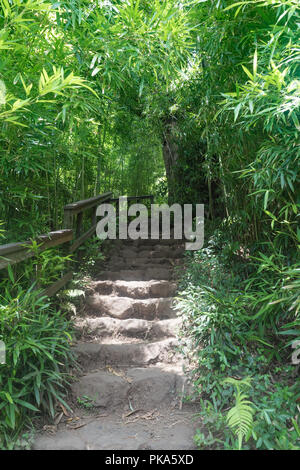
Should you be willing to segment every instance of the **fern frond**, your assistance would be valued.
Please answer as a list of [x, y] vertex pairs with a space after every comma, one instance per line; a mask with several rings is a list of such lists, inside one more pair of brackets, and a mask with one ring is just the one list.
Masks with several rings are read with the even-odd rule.
[[242, 447], [243, 439], [249, 432], [252, 428], [253, 424], [253, 420], [254, 410], [252, 402], [248, 398], [247, 394], [239, 389], [244, 386], [249, 387], [250, 385], [250, 377], [240, 381], [231, 378], [227, 378], [224, 382], [234, 385], [236, 388], [235, 398], [236, 400], [235, 406], [228, 411], [227, 415], [226, 420], [229, 426], [238, 438], [238, 443], [239, 451]]

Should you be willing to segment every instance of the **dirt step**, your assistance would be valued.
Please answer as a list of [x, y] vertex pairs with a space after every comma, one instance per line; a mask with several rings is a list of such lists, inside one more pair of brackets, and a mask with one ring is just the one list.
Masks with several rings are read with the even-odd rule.
[[115, 262], [109, 261], [104, 265], [103, 270], [113, 271], [122, 270], [135, 270], [135, 269], [139, 270], [144, 269], [145, 265], [147, 269], [147, 270], [152, 269], [161, 269], [161, 268], [165, 269], [169, 267], [169, 269], [171, 265], [162, 265], [153, 263], [150, 261], [147, 262], [142, 265], [135, 261], [126, 259], [122, 262]]
[[146, 342], [129, 344], [125, 343], [115, 344], [85, 343], [78, 343], [74, 350], [78, 357], [78, 361], [85, 370], [89, 370], [96, 367], [109, 365], [126, 366], [142, 366], [159, 362], [171, 363], [176, 360], [176, 347], [178, 343], [177, 339], [172, 338], [160, 341], [152, 342]]
[[143, 270], [131, 270], [109, 271], [105, 271], [100, 275], [98, 275], [98, 280], [120, 280], [133, 281], [137, 281], [144, 280], [142, 281], [153, 280], [171, 280], [173, 277], [173, 275], [169, 269], [163, 268], [146, 268]]
[[[139, 244], [134, 247], [137, 251], [141, 251], [145, 250], [150, 251], [155, 251], [165, 249], [170, 251], [171, 250], [177, 250], [181, 253], [185, 251], [185, 244], [180, 241], [168, 240], [141, 240]], [[129, 245], [127, 245], [126, 249], [130, 249], [132, 247]], [[122, 250], [121, 246], [120, 249]]]
[[157, 340], [168, 337], [175, 337], [181, 325], [181, 319], [177, 318], [157, 321], [150, 321], [139, 319], [131, 319], [121, 320], [109, 317], [104, 317], [100, 318], [89, 318], [76, 320], [75, 325], [78, 330], [85, 336], [89, 335], [105, 338], [112, 338], [120, 336]]
[[81, 377], [79, 381], [74, 383], [71, 388], [73, 397], [75, 402], [83, 396], [88, 396], [96, 407], [102, 407], [106, 409], [115, 411], [118, 407], [125, 411], [128, 407], [129, 400], [133, 409], [143, 409], [144, 411], [163, 407], [172, 403], [175, 407], [181, 401], [181, 397], [185, 380], [182, 370], [178, 367], [174, 368], [165, 366], [159, 367], [155, 366], [146, 368], [116, 369], [109, 367], [108, 369], [90, 373]]
[[121, 240], [122, 239], [113, 240], [110, 245], [110, 248], [115, 249], [119, 249], [125, 247], [139, 247], [142, 245], [148, 246], [159, 245], [172, 246], [177, 246], [184, 247], [185, 243], [185, 239], [173, 239], [175, 238], [165, 239], [159, 237], [158, 239], [154, 239], [150, 238], [146, 239], [141, 239], [133, 240], [129, 239]]
[[34, 443], [33, 450], [140, 450], [144, 449], [161, 451], [162, 450], [191, 450], [196, 449], [193, 437], [197, 428], [201, 427], [201, 422], [195, 418], [196, 409], [191, 408], [184, 404], [182, 410], [170, 409], [170, 407], [160, 411], [152, 410], [146, 413], [142, 410], [126, 417], [126, 413], [109, 413], [108, 416], [100, 417], [107, 414], [105, 411], [97, 414], [80, 419], [77, 429], [70, 429], [62, 422], [58, 427], [58, 432], [52, 435], [46, 432], [39, 434]]
[[139, 299], [154, 297], [158, 298], [167, 297], [171, 297], [175, 294], [177, 287], [176, 283], [162, 280], [158, 281], [153, 280], [151, 281], [96, 281], [91, 284], [87, 290], [88, 295], [96, 292], [102, 295], [107, 295], [129, 297]]
[[115, 256], [121, 256], [127, 258], [132, 258], [136, 259], [141, 258], [147, 258], [148, 262], [150, 258], [168, 258], [166, 259], [180, 258], [184, 252], [184, 248], [171, 247], [167, 247], [163, 245], [157, 245], [153, 246], [148, 247], [142, 246], [140, 248], [136, 247], [124, 247], [121, 249], [108, 251], [106, 254], [107, 261], [110, 257]]
[[171, 251], [175, 251], [175, 249], [177, 253], [182, 254], [185, 250], [185, 245], [181, 243], [168, 243], [167, 244], [168, 240], [147, 240], [149, 241], [144, 241], [139, 244], [136, 249], [140, 252], [145, 250], [146, 251], [161, 251], [166, 250], [170, 252]]
[[85, 302], [87, 311], [92, 312], [97, 315], [107, 315], [112, 317], [121, 319], [132, 318], [144, 318], [150, 320], [157, 318], [165, 319], [166, 318], [172, 318], [176, 317], [176, 312], [172, 308], [173, 298], [132, 299], [134, 298], [95, 294], [86, 297]]
[[157, 267], [161, 266], [172, 267], [183, 264], [182, 258], [162, 258], [160, 257], [156, 258], [152, 258], [149, 261], [149, 257], [139, 257], [133, 256], [135, 257], [129, 256], [131, 257], [123, 256], [121, 252], [119, 255], [115, 255], [107, 259], [108, 265], [120, 266], [141, 267], [147, 266]]

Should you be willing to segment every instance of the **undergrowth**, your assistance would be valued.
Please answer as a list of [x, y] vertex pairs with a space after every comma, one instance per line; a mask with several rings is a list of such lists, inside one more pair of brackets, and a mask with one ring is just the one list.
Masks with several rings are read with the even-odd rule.
[[[202, 426], [195, 435], [195, 441], [199, 448], [226, 449], [300, 449], [300, 390], [299, 367], [291, 362], [292, 343], [300, 338], [299, 291], [286, 288], [299, 284], [299, 265], [295, 259], [287, 263], [282, 253], [278, 253], [269, 246], [254, 246], [250, 250], [237, 249], [221, 231], [215, 231], [204, 248], [200, 251], [187, 253], [186, 269], [182, 280], [177, 303], [177, 309], [183, 317], [183, 333], [186, 340], [182, 350], [192, 365], [192, 376], [195, 398], [199, 400]], [[245, 418], [241, 412], [241, 397], [244, 402]], [[246, 380], [247, 387], [241, 387]]]
[[5, 344], [5, 354], [4, 363], [0, 363], [0, 449], [26, 449], [30, 448], [34, 435], [33, 421], [37, 416], [48, 415], [54, 419], [59, 404], [67, 407], [65, 400], [70, 377], [69, 372], [71, 366], [75, 364], [73, 354], [71, 350], [72, 336], [72, 323], [67, 312], [59, 310], [55, 298], [50, 300], [43, 294], [43, 290], [60, 277], [65, 268], [65, 264], [69, 257], [60, 255], [58, 250], [47, 250], [40, 253], [38, 244], [33, 243], [33, 249], [35, 256], [24, 262], [14, 266], [10, 266], [1, 272], [0, 285], [0, 340]]
[[0, 338], [6, 345], [6, 363], [0, 365], [0, 413], [0, 446], [2, 450], [6, 448], [11, 449], [19, 445], [19, 437], [26, 428], [30, 429], [33, 417], [42, 412], [54, 417], [57, 403], [61, 403], [66, 406], [64, 399], [69, 378], [67, 371], [74, 360], [70, 345], [72, 338], [70, 333], [71, 327], [70, 322], [62, 312], [57, 310], [44, 298], [40, 298], [35, 291], [30, 290], [21, 293], [14, 299], [6, 299], [2, 297], [0, 309], [1, 320], [0, 325]]

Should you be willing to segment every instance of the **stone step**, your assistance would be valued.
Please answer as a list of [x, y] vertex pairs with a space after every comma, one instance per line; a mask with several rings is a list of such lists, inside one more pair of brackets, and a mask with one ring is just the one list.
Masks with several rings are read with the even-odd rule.
[[151, 320], [158, 318], [172, 318], [176, 317], [176, 312], [172, 308], [173, 298], [161, 298], [139, 299], [135, 299], [127, 297], [94, 294], [85, 298], [86, 310], [98, 316], [109, 316], [120, 319], [136, 318], [137, 319], [141, 318]]
[[96, 292], [102, 295], [107, 295], [129, 297], [139, 299], [157, 297], [155, 298], [170, 297], [174, 296], [177, 288], [176, 282], [165, 281], [163, 280], [158, 281], [154, 280], [148, 281], [123, 281], [119, 280], [117, 281], [95, 281], [87, 288], [87, 294]]
[[152, 260], [148, 260], [142, 263], [137, 260], [127, 259], [123, 261], [120, 257], [120, 260], [116, 262], [110, 261], [103, 266], [103, 270], [115, 271], [120, 270], [133, 270], [138, 269], [138, 270], [142, 269], [146, 266], [147, 269], [153, 269], [160, 268], [167, 269], [177, 268], [183, 265], [179, 263], [175, 264], [162, 264], [152, 263]]
[[140, 257], [161, 258], [159, 257], [172, 258], [179, 258], [183, 256], [184, 252], [185, 251], [181, 248], [170, 248], [162, 246], [155, 246], [153, 250], [148, 250], [141, 247], [141, 249], [138, 253], [138, 256]]
[[83, 336], [91, 336], [101, 338], [113, 338], [121, 336], [157, 340], [168, 337], [176, 337], [181, 325], [181, 318], [176, 318], [163, 320], [153, 321], [132, 318], [123, 320], [109, 317], [103, 317], [99, 318], [80, 318], [75, 320], [75, 327], [80, 331]]
[[101, 367], [109, 365], [126, 366], [143, 366], [160, 362], [169, 363], [176, 361], [176, 347], [178, 344], [177, 340], [173, 338], [169, 338], [161, 341], [152, 342], [109, 344], [91, 343], [83, 342], [79, 343], [75, 346], [74, 351], [78, 358], [78, 361], [85, 370], [90, 370], [96, 367]]
[[168, 259], [181, 258], [184, 252], [184, 248], [172, 247], [167, 247], [163, 245], [158, 245], [146, 247], [144, 245], [139, 248], [137, 247], [124, 247], [120, 249], [113, 250], [106, 252], [106, 259], [108, 260], [114, 256], [120, 256], [126, 258], [131, 258], [135, 259], [142, 258], [146, 258], [149, 262], [149, 258], [166, 258]]
[[[111, 451], [108, 458], [115, 458], [117, 463], [112, 463], [112, 466], [125, 466], [129, 468], [135, 468], [134, 464], [122, 459], [131, 459], [132, 450], [150, 450], [159, 456], [163, 450], [172, 451], [179, 463], [180, 459], [179, 451], [190, 454], [192, 450], [197, 450], [194, 438], [197, 429], [203, 429], [201, 421], [197, 415], [199, 405], [191, 407], [189, 403], [183, 403], [183, 409], [179, 410], [171, 406], [156, 411], [155, 408], [146, 413], [141, 409], [132, 414], [129, 408], [123, 413], [112, 411], [108, 414], [106, 410], [101, 411], [96, 408], [94, 412], [95, 417], [91, 414], [79, 421], [77, 428], [69, 424], [59, 423], [57, 432], [52, 433], [45, 431], [37, 433], [33, 446], [33, 450], [98, 450]], [[127, 456], [123, 457], [116, 455], [116, 451], [121, 451], [120, 456], [125, 449]]]
[[160, 267], [158, 266], [165, 267], [169, 267], [171, 268], [175, 266], [181, 265], [183, 262], [182, 258], [171, 258], [161, 257], [153, 258], [145, 257], [129, 256], [125, 256], [121, 253], [118, 255], [114, 255], [107, 258], [106, 262], [108, 266], [114, 265], [115, 266], [143, 267], [145, 266]]
[[139, 249], [143, 246], [148, 247], [154, 247], [158, 245], [161, 246], [169, 247], [174, 248], [179, 248], [184, 249], [185, 244], [185, 240], [176, 240], [172, 238], [170, 239], [163, 239], [159, 238], [161, 239], [157, 239], [139, 240], [138, 247]]
[[149, 270], [146, 266], [144, 270], [131, 270], [109, 271], [105, 271], [101, 274], [97, 276], [99, 280], [110, 280], [114, 281], [119, 280], [131, 281], [135, 281], [162, 280], [170, 280], [173, 278], [173, 274], [170, 269], [162, 268], [149, 268]]
[[181, 367], [173, 367], [169, 365], [159, 367], [153, 366], [147, 368], [115, 369], [108, 367], [107, 369], [89, 373], [80, 378], [78, 382], [72, 384], [72, 393], [74, 400], [78, 401], [83, 396], [89, 396], [94, 406], [105, 408], [106, 410], [127, 409], [129, 401], [134, 410], [142, 409], [145, 411], [164, 406], [179, 403], [185, 379]]
[[184, 239], [175, 239], [171, 237], [170, 239], [165, 239], [161, 238], [161, 236], [157, 239], [152, 239], [150, 233], [148, 239], [139, 239], [135, 240], [127, 239], [123, 240], [119, 239], [111, 241], [109, 248], [116, 249], [127, 247], [140, 247], [141, 245], [150, 246], [156, 245], [175, 246], [179, 246], [184, 247], [186, 240]]

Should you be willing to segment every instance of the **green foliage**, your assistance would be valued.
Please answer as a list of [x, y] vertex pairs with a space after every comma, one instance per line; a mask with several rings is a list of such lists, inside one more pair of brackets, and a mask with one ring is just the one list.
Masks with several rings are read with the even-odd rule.
[[101, 249], [102, 245], [101, 241], [96, 236], [89, 239], [80, 247], [79, 247], [78, 251], [80, 258], [75, 266], [76, 271], [78, 271], [78, 276], [81, 276], [85, 274], [89, 274], [96, 271], [99, 261], [104, 260], [104, 255]]
[[[218, 1], [171, 0], [105, 1], [97, 5], [88, 1], [3, 0], [0, 4], [0, 183], [1, 238], [4, 243], [21, 241], [62, 226], [62, 208], [64, 204], [106, 191], [130, 195], [155, 194], [156, 202], [205, 203], [206, 221], [218, 228], [204, 250], [190, 255], [178, 306], [185, 320], [185, 333], [194, 347], [190, 356], [194, 362], [195, 384], [202, 401], [202, 418], [207, 425], [207, 434], [199, 430], [196, 437], [199, 446], [234, 448], [244, 446], [260, 448], [299, 448], [299, 424], [297, 420], [293, 388], [287, 376], [292, 341], [300, 338], [299, 299], [299, 204], [299, 116], [300, 94], [299, 69], [299, 33], [300, 9], [298, 0]], [[37, 334], [44, 344], [47, 325], [43, 316], [44, 306], [31, 287], [44, 287], [59, 277], [67, 259], [54, 251], [39, 252], [35, 244], [37, 257], [7, 271], [1, 277], [3, 313], [18, 311], [16, 324], [28, 339]], [[234, 374], [251, 378], [251, 400], [255, 408], [255, 420], [246, 444], [246, 428], [240, 427], [237, 446], [234, 435], [226, 425], [225, 408], [231, 405], [232, 389], [223, 387], [223, 379]], [[15, 430], [24, 420], [24, 407], [17, 399], [36, 405], [35, 398], [13, 397], [6, 385], [4, 432]], [[81, 263], [90, 268], [99, 257], [99, 244], [92, 242]], [[246, 397], [236, 389], [237, 406], [230, 416], [230, 424], [239, 424], [237, 412]], [[44, 362], [47, 348], [38, 349], [38, 340], [31, 355]], [[54, 345], [60, 320], [49, 306], [52, 312]], [[279, 368], [274, 384], [271, 378], [270, 365]], [[56, 359], [54, 354], [46, 366], [53, 370]], [[40, 312], [37, 324], [32, 320], [33, 310]], [[24, 301], [24, 320], [18, 309]], [[58, 344], [64, 344], [65, 336], [59, 337]]]
[[31, 428], [34, 416], [41, 412], [48, 414], [53, 418], [57, 404], [61, 403], [67, 406], [64, 400], [69, 382], [68, 369], [75, 364], [71, 349], [72, 335], [72, 327], [67, 315], [41, 296], [41, 290], [59, 278], [65, 267], [65, 262], [69, 257], [61, 256], [55, 248], [41, 252], [37, 243], [33, 241], [32, 250], [36, 256], [15, 266], [8, 266], [7, 273], [3, 269], [0, 284], [0, 340], [4, 342], [6, 349], [6, 363], [0, 365], [0, 448], [26, 448], [25, 428]]
[[70, 255], [63, 256], [58, 249], [50, 249], [43, 251], [39, 250], [40, 245], [35, 241], [33, 241], [30, 250], [33, 252], [34, 256], [28, 260], [22, 262], [13, 266], [8, 265], [7, 269], [1, 271], [0, 280], [0, 288], [4, 298], [12, 300], [22, 294], [27, 290], [31, 291], [33, 289], [40, 292], [60, 278], [66, 268], [66, 263], [71, 260], [72, 256]]
[[143, 113], [143, 95], [151, 94], [159, 82], [169, 83], [189, 54], [187, 14], [169, 2], [122, 2], [105, 2], [100, 8], [92, 8], [89, 2], [39, 2], [4, 2], [0, 8], [0, 149], [1, 168], [0, 175], [0, 210], [5, 223], [7, 241], [18, 241], [58, 227], [61, 223], [61, 207], [66, 203], [110, 190], [117, 194], [145, 194], [154, 192], [156, 181], [164, 175], [160, 137]]
[[234, 386], [236, 390], [235, 395], [235, 404], [228, 412], [226, 420], [229, 426], [238, 438], [238, 449], [241, 450], [242, 446], [243, 440], [246, 436], [250, 434], [253, 424], [253, 420], [254, 410], [252, 402], [248, 398], [247, 393], [242, 391], [243, 388], [250, 388], [250, 379], [246, 378], [240, 381], [232, 378], [226, 378], [223, 383], [226, 384], [230, 384]]
[[[198, 26], [193, 59], [180, 79], [175, 82], [164, 113], [175, 116], [177, 145], [182, 148], [176, 164], [177, 182], [176, 190], [182, 201], [199, 200], [199, 190], [206, 205], [206, 214], [218, 228], [203, 250], [190, 256], [181, 289], [178, 307], [184, 318], [184, 331], [192, 345], [192, 352], [187, 345], [184, 350], [193, 361], [195, 392], [201, 397], [201, 415], [207, 432], [197, 431], [196, 440], [200, 447], [237, 448], [227, 429], [223, 411], [230, 405], [230, 393], [221, 385], [227, 376], [251, 377], [251, 399], [256, 411], [251, 433], [245, 448], [286, 449], [299, 448], [298, 420], [296, 404], [298, 380], [290, 363], [293, 341], [299, 338], [299, 136], [299, 2], [292, 0], [238, 2], [225, 0], [219, 2], [210, 1], [198, 3], [190, 13]], [[186, 189], [185, 178], [196, 182]], [[271, 370], [272, 366], [278, 371], [274, 379]]]
[[93, 409], [95, 405], [95, 399], [86, 395], [84, 395], [80, 397], [77, 397], [77, 402], [79, 406], [85, 409]]
[[[200, 398], [200, 413], [203, 429], [197, 431], [195, 441], [200, 448], [240, 449], [244, 437], [243, 448], [276, 449], [299, 448], [297, 400], [299, 396], [299, 382], [295, 366], [291, 364], [292, 342], [299, 334], [299, 316], [295, 316], [293, 288], [288, 296], [280, 287], [285, 285], [289, 271], [278, 266], [278, 259], [272, 258], [273, 264], [266, 261], [242, 257], [246, 254], [234, 246], [230, 252], [224, 232], [217, 231], [209, 240], [205, 249], [187, 255], [187, 268], [183, 277], [177, 304], [177, 308], [183, 318], [183, 334], [186, 339], [183, 343], [183, 353], [190, 362], [195, 396]], [[225, 411], [231, 406], [235, 388], [236, 405], [228, 415]], [[246, 421], [239, 420], [243, 414], [239, 414], [245, 404]], [[239, 437], [237, 443], [230, 429], [231, 425]], [[293, 339], [286, 343], [287, 334]], [[285, 305], [285, 310], [280, 309], [279, 305]], [[248, 412], [255, 417], [253, 421]], [[251, 396], [251, 405], [247, 402]]]
[[70, 346], [71, 340], [69, 322], [63, 313], [54, 309], [31, 289], [27, 291], [22, 291], [13, 299], [1, 297], [1, 308], [0, 338], [6, 345], [6, 363], [0, 365], [1, 402], [0, 407], [1, 411], [0, 426], [1, 448], [10, 447], [24, 426], [30, 424], [31, 418], [37, 411], [42, 411], [54, 417], [56, 404], [61, 403], [67, 406], [64, 398], [68, 381], [67, 369], [74, 361]]
[[[300, 448], [299, 431], [299, 419], [296, 398], [300, 383], [296, 383], [292, 386], [287, 385], [288, 379], [294, 376], [292, 366], [276, 367], [271, 371], [265, 368], [264, 356], [257, 357], [255, 368], [252, 357], [251, 368], [244, 368], [245, 377], [249, 373], [253, 373], [251, 390], [250, 388], [249, 393], [255, 414], [252, 429], [248, 434], [242, 448], [246, 449], [273, 450], [295, 450]], [[208, 372], [210, 377], [207, 383], [202, 382], [201, 394], [206, 397], [200, 400], [201, 408], [199, 415], [203, 429], [198, 429], [195, 436], [195, 441], [200, 449], [237, 449], [238, 447], [235, 436], [229, 428], [226, 421], [227, 409], [232, 406], [232, 396], [234, 391], [232, 387], [223, 388], [221, 384], [226, 376], [215, 369], [212, 373]], [[241, 375], [241, 364], [232, 365], [226, 373]], [[219, 396], [223, 406], [215, 406], [210, 397], [212, 393]], [[275, 376], [279, 381], [274, 382]], [[212, 377], [216, 381], [213, 385]]]
[[[17, 0], [5, 0], [0, 3], [0, 204], [3, 243], [22, 241], [61, 227], [62, 206], [67, 203], [107, 191], [119, 194], [138, 195], [161, 191], [158, 182], [164, 180], [164, 173], [160, 134], [144, 113], [144, 95], [151, 96], [159, 82], [167, 88], [190, 54], [190, 34], [186, 9], [178, 9], [175, 2], [104, 2], [96, 8], [88, 1], [81, 2], [32, 0], [24, 2]], [[6, 365], [1, 366], [1, 407], [0, 430], [2, 447], [16, 444], [20, 430], [37, 410], [54, 413], [56, 402], [62, 402], [67, 381], [64, 368], [73, 360], [70, 351], [70, 324], [62, 314], [39, 297], [39, 291], [60, 277], [69, 258], [52, 249], [41, 253], [35, 242], [32, 248], [36, 257], [2, 271], [0, 281], [1, 295], [0, 332], [9, 352]], [[79, 251], [85, 270], [100, 259], [99, 244], [91, 241], [86, 252]]]

